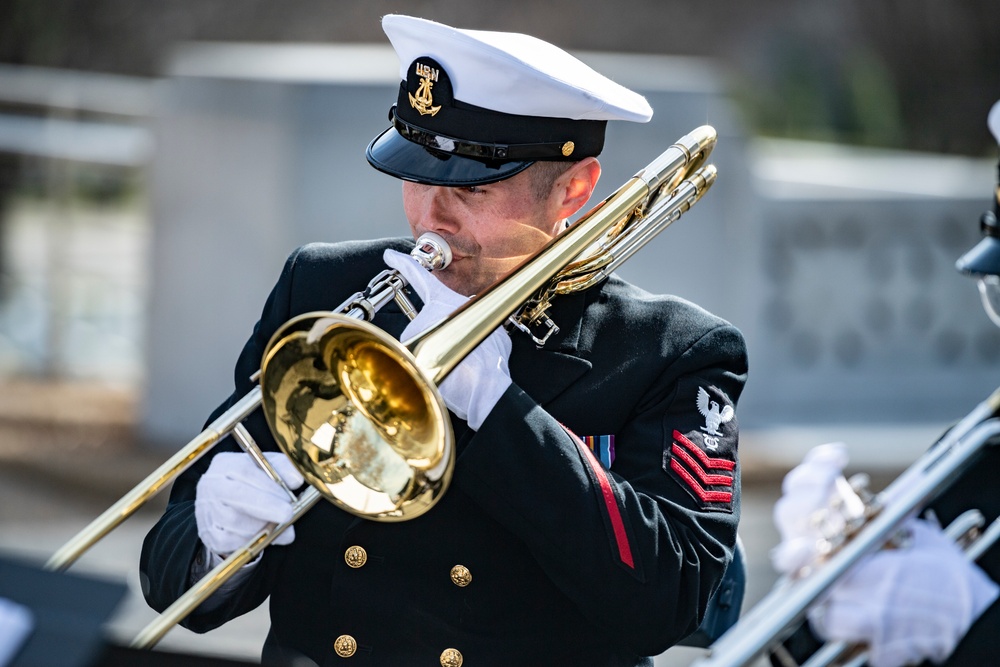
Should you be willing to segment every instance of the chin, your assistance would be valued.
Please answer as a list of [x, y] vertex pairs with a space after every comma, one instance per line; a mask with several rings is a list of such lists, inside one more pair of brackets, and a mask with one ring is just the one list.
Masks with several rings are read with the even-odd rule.
[[468, 280], [460, 274], [455, 273], [449, 268], [435, 274], [441, 282], [450, 289], [460, 294], [468, 296], [465, 285], [466, 287]]
[[[495, 283], [501, 279], [502, 275], [491, 274], [487, 275], [482, 271], [477, 271], [476, 262], [469, 262], [467, 258], [455, 259], [449, 267], [435, 274], [442, 283], [452, 290], [465, 296], [473, 296], [484, 292]], [[472, 269], [471, 273], [466, 269]]]

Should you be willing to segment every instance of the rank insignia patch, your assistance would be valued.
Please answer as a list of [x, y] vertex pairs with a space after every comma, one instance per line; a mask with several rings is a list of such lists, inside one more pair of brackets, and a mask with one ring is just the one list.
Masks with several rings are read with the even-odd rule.
[[[703, 509], [732, 510], [733, 488], [736, 466], [736, 447], [737, 431], [734, 408], [725, 396], [715, 388], [698, 386], [692, 398], [698, 413], [687, 412], [686, 424], [674, 423], [663, 457], [663, 469], [676, 478]], [[696, 423], [698, 415], [702, 416], [700, 422]]]

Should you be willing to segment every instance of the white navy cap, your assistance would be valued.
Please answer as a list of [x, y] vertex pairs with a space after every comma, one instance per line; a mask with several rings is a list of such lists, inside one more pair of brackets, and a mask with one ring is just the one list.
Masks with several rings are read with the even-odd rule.
[[599, 154], [603, 148], [607, 120], [648, 121], [653, 113], [644, 97], [605, 77], [558, 47], [525, 34], [457, 29], [433, 21], [401, 15], [387, 15], [381, 23], [400, 60], [401, 84], [397, 102], [390, 111], [391, 126], [371, 142], [366, 153], [371, 166], [399, 178], [434, 185], [461, 186], [490, 183], [508, 178], [538, 160], [572, 161]]

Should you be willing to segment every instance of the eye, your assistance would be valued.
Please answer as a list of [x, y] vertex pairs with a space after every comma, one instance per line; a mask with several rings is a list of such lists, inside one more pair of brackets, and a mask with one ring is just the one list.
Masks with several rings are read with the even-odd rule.
[[465, 189], [466, 192], [470, 194], [483, 194], [486, 189], [481, 186], [472, 185], [474, 186], [467, 186]]

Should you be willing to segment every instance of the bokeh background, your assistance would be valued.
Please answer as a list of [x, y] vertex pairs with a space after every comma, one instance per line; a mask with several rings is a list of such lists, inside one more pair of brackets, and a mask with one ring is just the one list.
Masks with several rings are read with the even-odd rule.
[[170, 51], [181, 41], [242, 41], [284, 43], [383, 43], [378, 19], [386, 13], [408, 13], [459, 26], [527, 32], [570, 49], [709, 57], [730, 71], [733, 94], [739, 97], [754, 130], [763, 134], [824, 139], [936, 152], [982, 155], [990, 146], [982, 114], [1000, 93], [997, 73], [1000, 51], [995, 35], [1000, 9], [987, 2], [968, 0], [948, 3], [885, 1], [764, 0], [754, 3], [656, 1], [611, 3], [587, 1], [511, 2], [503, 6], [454, 0], [342, 2], [292, 0], [278, 4], [264, 0], [187, 2], [174, 0], [147, 6], [125, 0], [55, 1], [8, 0], [0, 11], [0, 62], [150, 77], [162, 76]]
[[[740, 410], [746, 495], [742, 536], [751, 554], [748, 605], [774, 581], [765, 556], [774, 539], [769, 513], [780, 476], [816, 443], [843, 439], [852, 451], [852, 466], [888, 480], [995, 386], [1000, 368], [1000, 333], [981, 313], [973, 281], [954, 272], [954, 261], [978, 239], [978, 220], [997, 184], [997, 145], [986, 129], [986, 114], [1000, 95], [1000, 4], [988, 2], [769, 0], [748, 3], [629, 0], [623, 2], [287, 1], [8, 0], [0, 5], [0, 495], [0, 550], [42, 559], [198, 430], [204, 417], [229, 392], [232, 364], [287, 253], [299, 243], [404, 233], [397, 184], [367, 167], [363, 146], [382, 128], [398, 74], [378, 21], [386, 13], [408, 13], [463, 27], [527, 32], [556, 43], [649, 97], [656, 111], [652, 124], [610, 129], [602, 197], [692, 127], [708, 122], [718, 128], [720, 181], [704, 201], [621, 270], [624, 276], [653, 291], [673, 292], [701, 303], [743, 328], [751, 349], [751, 376]], [[135, 585], [135, 553], [161, 498], [78, 567]], [[164, 646], [254, 659], [267, 621], [257, 615], [204, 638], [179, 630]], [[123, 638], [150, 617], [132, 593], [109, 632]], [[657, 664], [687, 664], [695, 653], [679, 648]]]

